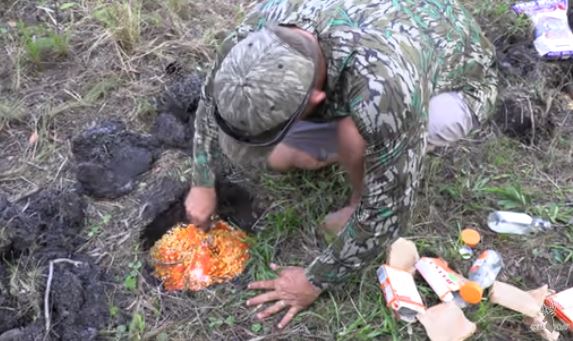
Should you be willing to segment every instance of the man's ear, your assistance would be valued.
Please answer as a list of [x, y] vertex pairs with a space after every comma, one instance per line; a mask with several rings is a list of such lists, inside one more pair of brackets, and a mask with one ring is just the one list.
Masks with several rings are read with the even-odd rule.
[[309, 100], [312, 105], [315, 106], [319, 105], [320, 104], [326, 99], [326, 94], [324, 91], [315, 89], [313, 89]]

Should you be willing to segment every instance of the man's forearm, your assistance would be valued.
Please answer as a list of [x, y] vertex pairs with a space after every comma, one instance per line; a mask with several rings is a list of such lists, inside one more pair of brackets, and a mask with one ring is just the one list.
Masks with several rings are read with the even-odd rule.
[[360, 134], [351, 116], [340, 120], [338, 127], [338, 149], [339, 159], [342, 166], [347, 172], [349, 177], [352, 189], [351, 205], [355, 206], [359, 204], [363, 183], [364, 173], [364, 154], [366, 147], [366, 142]]

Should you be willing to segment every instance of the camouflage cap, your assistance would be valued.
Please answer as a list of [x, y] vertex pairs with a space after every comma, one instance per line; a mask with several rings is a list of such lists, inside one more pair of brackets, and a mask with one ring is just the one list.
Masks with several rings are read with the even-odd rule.
[[215, 116], [222, 131], [238, 142], [256, 146], [266, 146], [274, 144], [282, 139], [290, 127], [305, 109], [310, 92], [314, 85], [316, 72], [315, 68], [316, 50], [308, 38], [287, 27], [267, 27], [252, 33], [232, 48], [222, 62], [214, 78], [214, 98], [217, 108]]

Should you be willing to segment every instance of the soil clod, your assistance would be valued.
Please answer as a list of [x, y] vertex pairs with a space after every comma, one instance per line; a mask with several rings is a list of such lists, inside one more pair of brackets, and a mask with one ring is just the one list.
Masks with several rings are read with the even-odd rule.
[[195, 113], [200, 100], [201, 90], [203, 83], [203, 76], [196, 73], [185, 71], [182, 66], [175, 62], [167, 65], [166, 72], [171, 79], [165, 87], [163, 92], [156, 100], [156, 108], [159, 114], [154, 123], [151, 132], [157, 139], [167, 147], [178, 148], [191, 151], [193, 143]]
[[[0, 224], [3, 228], [0, 246], [1, 261], [0, 266], [0, 340], [37, 340], [44, 337], [45, 333], [43, 314], [34, 309], [22, 308], [32, 306], [41, 307], [42, 293], [46, 285], [44, 274], [51, 259], [63, 257], [72, 257], [81, 262], [82, 266], [75, 267], [68, 264], [58, 264], [54, 266], [53, 279], [50, 292], [51, 332], [47, 340], [93, 340], [109, 321], [108, 305], [106, 301], [104, 272], [87, 256], [75, 253], [78, 247], [86, 241], [81, 237], [85, 217], [84, 212], [86, 205], [80, 194], [70, 190], [60, 191], [45, 189], [17, 202], [11, 204], [6, 198], [0, 199]], [[27, 287], [16, 289], [11, 281], [15, 283], [27, 283]], [[39, 272], [37, 277], [25, 277], [30, 273]]]
[[157, 141], [151, 137], [139, 135], [126, 129], [125, 125], [119, 121], [105, 121], [92, 128], [88, 129], [72, 140], [72, 150], [77, 162], [77, 179], [84, 191], [95, 198], [115, 199], [132, 191], [135, 187], [137, 177], [150, 169], [153, 163], [159, 155], [159, 146]]
[[161, 113], [154, 122], [151, 132], [161, 143], [168, 147], [179, 148], [192, 152], [193, 142], [193, 135], [194, 131], [193, 120], [186, 122], [182, 121], [172, 114], [166, 113]]

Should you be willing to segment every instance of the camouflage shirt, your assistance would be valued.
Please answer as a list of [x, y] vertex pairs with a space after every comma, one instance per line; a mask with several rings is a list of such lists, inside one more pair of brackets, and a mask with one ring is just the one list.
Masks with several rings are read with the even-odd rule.
[[326, 88], [327, 100], [318, 116], [326, 120], [351, 116], [367, 144], [364, 165], [365, 172], [361, 203], [335, 241], [306, 268], [306, 275], [313, 284], [323, 289], [342, 280], [349, 274], [361, 268], [382, 253], [386, 244], [397, 236], [401, 228], [406, 227], [411, 216], [411, 208], [422, 168], [422, 158], [425, 153], [429, 99], [440, 92], [457, 91], [462, 93], [477, 121], [482, 122], [491, 110], [496, 96], [496, 73], [491, 67], [494, 59], [494, 50], [470, 14], [456, 0], [385, 0], [381, 1], [361, 0], [268, 0], [257, 3], [241, 25], [225, 40], [204, 88], [195, 123], [193, 185], [198, 186], [213, 186], [214, 176], [211, 167], [218, 151], [218, 129], [213, 118], [214, 104], [211, 96], [213, 75], [226, 53], [250, 32], [269, 24], [292, 24], [315, 34], [327, 59], [328, 71]]

